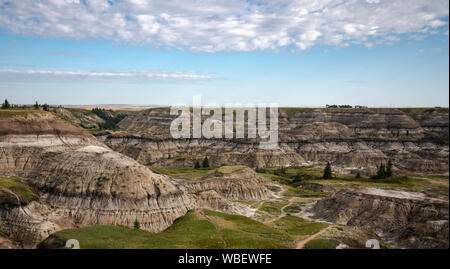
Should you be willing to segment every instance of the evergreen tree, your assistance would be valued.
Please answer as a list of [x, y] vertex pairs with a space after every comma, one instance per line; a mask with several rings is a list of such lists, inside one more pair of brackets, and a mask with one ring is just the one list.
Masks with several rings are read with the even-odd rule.
[[34, 105], [34, 109], [37, 110], [39, 109], [39, 105], [37, 100]]
[[11, 107], [10, 104], [7, 99], [5, 99], [3, 105], [2, 103], [2, 107], [0, 108], [5, 109], [9, 109]]
[[138, 230], [140, 229], [140, 222], [136, 219], [134, 222], [134, 227], [137, 231]]
[[324, 173], [323, 178], [326, 179], [331, 179], [332, 177], [332, 172], [331, 165], [328, 161], [327, 164], [324, 170]]
[[392, 162], [389, 158], [389, 160], [387, 164], [385, 176], [389, 178], [390, 176], [391, 178], [393, 174], [392, 171]]
[[49, 105], [48, 104], [44, 104], [43, 107], [44, 112], [45, 111], [49, 111]]
[[210, 166], [208, 158], [209, 157], [205, 157], [203, 161], [202, 166], [204, 168], [209, 168]]
[[194, 168], [197, 169], [201, 168], [200, 165], [199, 161], [197, 160], [196, 159]]
[[355, 177], [356, 179], [360, 179], [361, 177], [361, 173], [358, 171]]
[[384, 179], [386, 176], [386, 168], [384, 164], [381, 164], [378, 170], [376, 177], [378, 179]]

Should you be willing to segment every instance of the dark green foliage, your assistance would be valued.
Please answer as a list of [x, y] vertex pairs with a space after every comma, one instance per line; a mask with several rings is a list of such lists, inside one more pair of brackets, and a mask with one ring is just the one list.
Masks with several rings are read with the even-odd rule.
[[116, 130], [120, 128], [117, 125], [122, 119], [126, 117], [126, 115], [121, 113], [116, 114], [111, 110], [107, 110], [99, 108], [96, 108], [91, 110], [92, 112], [104, 120], [105, 122], [97, 124], [99, 125], [99, 129], [104, 130]]
[[393, 176], [392, 169], [392, 162], [390, 159], [387, 164], [385, 176], [387, 177], [391, 177]]
[[355, 177], [356, 179], [360, 179], [361, 177], [361, 173], [359, 172], [358, 171]]
[[200, 169], [201, 168], [200, 165], [199, 161], [197, 159], [195, 162], [194, 168], [196, 169]]
[[136, 230], [140, 230], [140, 222], [136, 219], [134, 222], [134, 227]]
[[49, 107], [50, 108], [48, 104], [45, 104], [42, 106], [44, 111], [49, 111]]
[[381, 179], [390, 178], [393, 176], [392, 167], [392, 162], [390, 159], [387, 164], [388, 165], [382, 164], [381, 164], [376, 174], [370, 178], [375, 179]]
[[9, 109], [11, 106], [7, 99], [5, 99], [4, 102], [1, 107], [3, 109]]
[[34, 109], [37, 110], [39, 110], [39, 106], [40, 107], [38, 103], [38, 101], [36, 101], [34, 105]]
[[332, 177], [332, 172], [331, 165], [328, 161], [327, 164], [324, 170], [323, 180], [324, 179], [331, 179]]
[[202, 164], [202, 168], [209, 168], [210, 166], [209, 162], [208, 157], [205, 157]]

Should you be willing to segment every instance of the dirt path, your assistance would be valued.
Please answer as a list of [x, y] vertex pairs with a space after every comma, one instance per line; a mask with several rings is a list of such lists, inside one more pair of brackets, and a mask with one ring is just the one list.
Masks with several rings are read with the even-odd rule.
[[209, 221], [210, 223], [214, 225], [219, 234], [221, 238], [224, 243], [224, 249], [227, 249], [228, 247], [228, 243], [223, 234], [222, 230], [220, 226], [216, 224], [214, 220], [205, 214], [203, 210], [197, 210], [196, 212], [202, 217]]
[[315, 234], [310, 236], [307, 238], [303, 240], [298, 242], [296, 246], [296, 249], [303, 249], [306, 244], [312, 240], [313, 240], [325, 233], [325, 232], [329, 230], [333, 227], [332, 225], [328, 226], [328, 227], [323, 229], [319, 232]]

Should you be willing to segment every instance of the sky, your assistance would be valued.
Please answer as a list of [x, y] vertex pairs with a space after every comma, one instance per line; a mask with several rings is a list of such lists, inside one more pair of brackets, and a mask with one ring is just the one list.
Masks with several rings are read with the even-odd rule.
[[281, 106], [324, 106], [328, 104], [345, 104], [377, 107], [436, 106], [449, 106], [449, 0], [424, 1], [420, 0], [272, 0], [268, 1], [236, 0], [172, 0], [156, 1], [134, 0], [28, 0], [15, 1], [0, 0], [0, 98], [18, 104], [47, 103], [57, 105], [127, 104], [144, 105], [173, 105], [177, 103], [192, 104], [193, 95], [201, 94], [203, 103], [277, 103]]

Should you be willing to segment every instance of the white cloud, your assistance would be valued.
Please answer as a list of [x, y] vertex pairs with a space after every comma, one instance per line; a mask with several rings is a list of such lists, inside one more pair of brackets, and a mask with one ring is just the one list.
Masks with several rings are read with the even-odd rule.
[[24, 76], [29, 80], [42, 80], [46, 81], [50, 76], [54, 80], [62, 79], [63, 80], [71, 80], [82, 81], [86, 80], [109, 81], [116, 79], [120, 79], [121, 82], [146, 82], [158, 80], [168, 80], [172, 81], [181, 80], [205, 80], [214, 78], [211, 74], [181, 71], [169, 71], [149, 70], [127, 71], [87, 71], [65, 70], [53, 70], [31, 69], [27, 70], [19, 69], [0, 69], [0, 78], [4, 81], [13, 81], [16, 79], [23, 79]]
[[375, 0], [273, 0], [267, 1], [219, 0], [215, 1], [199, 0], [186, 1], [182, 0], [157, 0], [153, 1], [135, 0], [108, 1], [104, 0], [88, 0], [84, 1], [72, 0], [59, 1], [53, 0], [30, 0], [12, 1], [0, 0], [0, 28], [16, 34], [36, 35], [47, 38], [68, 38], [72, 39], [97, 38], [123, 42], [130, 44], [147, 44], [154, 48], [163, 47], [207, 52], [226, 51], [277, 50], [284, 47], [293, 46], [301, 50], [308, 49], [319, 44], [343, 47], [353, 44], [361, 44], [369, 47], [378, 44], [390, 43], [404, 35], [429, 34], [430, 30], [448, 25], [444, 19], [448, 17], [449, 0], [424, 1], [420, 0], [391, 0], [387, 1]]

